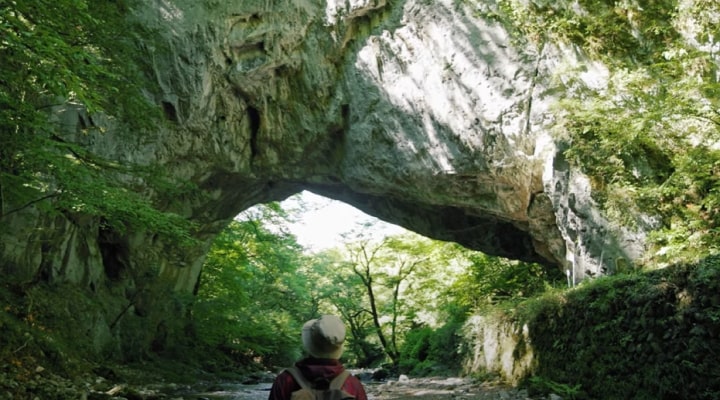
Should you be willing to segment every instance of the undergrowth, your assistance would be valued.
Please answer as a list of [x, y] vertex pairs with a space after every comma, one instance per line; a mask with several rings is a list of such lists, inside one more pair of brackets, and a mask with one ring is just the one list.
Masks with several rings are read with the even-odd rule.
[[531, 392], [565, 392], [563, 397], [582, 399], [715, 399], [720, 398], [720, 366], [717, 362], [720, 351], [720, 256], [715, 256], [693, 265], [679, 265], [662, 270], [599, 278], [562, 293], [553, 292], [518, 305], [513, 316], [518, 322], [528, 323], [536, 364], [534, 375], [525, 382]]

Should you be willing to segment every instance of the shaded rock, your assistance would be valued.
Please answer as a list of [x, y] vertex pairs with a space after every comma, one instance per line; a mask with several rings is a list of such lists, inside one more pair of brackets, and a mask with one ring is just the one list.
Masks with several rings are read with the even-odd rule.
[[372, 374], [372, 380], [377, 381], [383, 381], [387, 379], [390, 375], [389, 371], [388, 371], [384, 369], [377, 369], [379, 370], [375, 370]]

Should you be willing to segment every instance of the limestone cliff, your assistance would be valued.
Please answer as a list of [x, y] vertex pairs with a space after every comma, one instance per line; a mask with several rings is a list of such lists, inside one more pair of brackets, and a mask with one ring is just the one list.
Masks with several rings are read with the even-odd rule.
[[[566, 164], [550, 132], [554, 120], [552, 83], [558, 66], [583, 63], [574, 50], [550, 43], [535, 47], [518, 47], [501, 24], [482, 17], [492, 2], [474, 5], [454, 1], [372, 0], [343, 2], [240, 0], [147, 0], [134, 10], [133, 17], [153, 33], [137, 51], [152, 64], [151, 76], [158, 89], [148, 88], [147, 96], [163, 110], [167, 123], [154, 131], [134, 132], [123, 122], [95, 116], [94, 123], [106, 131], [101, 135], [85, 135], [73, 128], [88, 115], [80, 104], [55, 108], [54, 116], [65, 140], [78, 143], [107, 160], [165, 170], [177, 181], [190, 182], [200, 188], [196, 195], [176, 198], [166, 207], [199, 224], [200, 246], [181, 248], [149, 232], [111, 232], [97, 221], [76, 216], [48, 216], [30, 206], [4, 219], [0, 234], [2, 273], [8, 280], [32, 286], [40, 282], [69, 285], [93, 294], [103, 312], [84, 315], [92, 306], [76, 301], [67, 312], [81, 322], [99, 351], [109, 344], [120, 343], [124, 350], [162, 344], [184, 307], [164, 294], [192, 292], [197, 282], [206, 249], [214, 235], [239, 212], [259, 202], [279, 200], [304, 189], [349, 203], [377, 217], [434, 238], [453, 241], [490, 254], [548, 264], [573, 271], [574, 280], [615, 267], [642, 255], [644, 234], [609, 225], [593, 204], [587, 178]], [[591, 66], [579, 79], [602, 86], [603, 67]], [[137, 191], [162, 198], [162, 189], [141, 181]], [[134, 327], [144, 326], [140, 335]]]

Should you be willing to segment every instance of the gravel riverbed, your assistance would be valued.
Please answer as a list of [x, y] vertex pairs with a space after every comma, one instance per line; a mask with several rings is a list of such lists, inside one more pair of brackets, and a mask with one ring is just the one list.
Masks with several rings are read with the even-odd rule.
[[[514, 388], [495, 382], [481, 382], [468, 378], [451, 377], [447, 378], [409, 378], [402, 376], [398, 379], [392, 379], [382, 382], [363, 382], [367, 391], [369, 400], [461, 400], [465, 399], [482, 400], [498, 399], [507, 400], [545, 399], [536, 397], [531, 398], [525, 390]], [[197, 392], [184, 394], [176, 400], [267, 400], [270, 383], [246, 385], [228, 383]], [[556, 395], [551, 399], [560, 399]]]
[[[140, 379], [107, 379], [100, 376], [87, 376], [71, 381], [38, 369], [38, 372], [22, 380], [10, 378], [7, 374], [0, 373], [0, 400], [8, 399], [19, 400], [71, 399], [90, 400], [267, 400], [273, 376], [270, 372], [252, 381], [241, 383], [234, 381], [219, 382], [212, 380], [188, 384], [179, 384], [159, 379], [152, 383], [152, 376], [142, 384]], [[487, 400], [491, 399], [512, 400], [560, 400], [559, 396], [552, 395], [547, 397], [530, 397], [526, 390], [510, 387], [496, 381], [479, 381], [471, 378], [453, 377], [440, 377], [410, 378], [402, 376], [381, 381], [363, 380], [369, 400]]]

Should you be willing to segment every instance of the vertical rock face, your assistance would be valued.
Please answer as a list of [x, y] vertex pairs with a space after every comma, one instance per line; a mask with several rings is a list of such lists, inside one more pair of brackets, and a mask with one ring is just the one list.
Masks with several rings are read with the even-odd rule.
[[489, 316], [473, 316], [465, 323], [463, 331], [463, 338], [468, 348], [464, 349], [465, 357], [462, 370], [468, 375], [480, 373], [493, 373], [499, 375], [504, 381], [514, 385], [519, 384], [523, 378], [527, 377], [534, 367], [534, 356], [528, 326]]
[[[490, 254], [553, 265], [570, 270], [577, 281], [588, 273], [600, 273], [641, 255], [645, 236], [610, 226], [593, 205], [586, 177], [568, 167], [550, 135], [554, 99], [549, 86], [558, 63], [578, 63], [572, 52], [548, 43], [541, 48], [518, 48], [500, 24], [480, 18], [485, 3], [471, 7], [455, 1], [373, 0], [347, 2], [300, 0], [280, 2], [243, 0], [147, 0], [133, 16], [151, 32], [138, 56], [152, 61], [151, 75], [158, 87], [147, 94], [163, 111], [168, 123], [152, 132], [135, 133], [123, 128], [123, 122], [94, 118], [108, 133], [90, 137], [66, 130], [64, 139], [81, 144], [102, 157], [122, 163], [151, 166], [200, 188], [200, 195], [176, 198], [172, 210], [199, 224], [201, 245], [186, 249], [164, 241], [150, 232], [108, 232], [95, 220], [45, 215], [31, 207], [3, 219], [0, 254], [4, 276], [14, 281], [67, 283], [91, 291], [106, 305], [106, 316], [86, 323], [99, 326], [94, 332], [112, 331], [116, 338], [146, 346], [163, 336], [174, 315], [182, 314], [182, 304], [171, 304], [163, 294], [193, 292], [210, 239], [236, 214], [255, 203], [282, 199], [303, 189], [341, 200], [383, 219], [434, 238], [455, 241]], [[54, 113], [60, 127], [85, 116], [81, 105], [66, 105]], [[147, 333], [132, 340], [123, 337], [122, 326], [132, 326], [147, 322]], [[602, 67], [583, 76], [602, 83]], [[144, 188], [150, 197], [162, 189], [149, 186]]]

